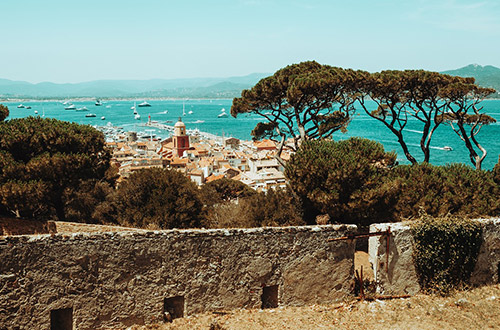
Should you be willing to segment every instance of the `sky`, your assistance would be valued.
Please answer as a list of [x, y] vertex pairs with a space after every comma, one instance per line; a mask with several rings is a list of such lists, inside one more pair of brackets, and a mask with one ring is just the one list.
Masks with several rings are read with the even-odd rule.
[[161, 79], [244, 76], [253, 73], [273, 73], [286, 65], [311, 60], [324, 64], [373, 72], [388, 69], [421, 69], [439, 71], [458, 68], [474, 63], [500, 67], [500, 0], [445, 0], [218, 0], [0, 0], [0, 78], [33, 82], [71, 83], [107, 79]]

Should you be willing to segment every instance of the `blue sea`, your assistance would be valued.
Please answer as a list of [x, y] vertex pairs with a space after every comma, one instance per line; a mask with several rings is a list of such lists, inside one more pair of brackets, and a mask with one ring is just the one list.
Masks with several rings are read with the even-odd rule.
[[[134, 101], [119, 100], [103, 102], [102, 106], [96, 106], [94, 101], [72, 102], [78, 108], [87, 107], [90, 111], [65, 110], [62, 102], [22, 102], [26, 107], [31, 105], [32, 109], [18, 108], [19, 102], [1, 102], [10, 109], [10, 118], [17, 118], [31, 116], [42, 116], [89, 125], [102, 126], [109, 124], [121, 127], [127, 131], [144, 131], [149, 128], [144, 125], [150, 116], [152, 121], [173, 125], [181, 116], [188, 129], [196, 128], [201, 131], [217, 135], [231, 136], [241, 139], [251, 140], [251, 131], [261, 119], [258, 115], [240, 115], [236, 118], [229, 116], [225, 118], [218, 117], [223, 108], [229, 115], [232, 100], [215, 99], [217, 100], [158, 100], [148, 101], [152, 107], [137, 107], [137, 111], [142, 118], [136, 121], [132, 108]], [[348, 133], [336, 132], [333, 137], [336, 140], [346, 139], [352, 136], [363, 137], [381, 142], [387, 150], [397, 151], [399, 164], [404, 164], [408, 163], [394, 135], [382, 124], [366, 115], [363, 110], [359, 109], [348, 127]], [[431, 144], [432, 148], [430, 162], [437, 165], [460, 162], [471, 165], [466, 148], [458, 136], [447, 125], [441, 125], [434, 134]], [[500, 100], [487, 100], [482, 103], [485, 112], [496, 119], [497, 123], [483, 127], [477, 138], [489, 153], [483, 163], [483, 169], [491, 169], [497, 163], [500, 152]], [[422, 159], [419, 143], [421, 124], [415, 120], [409, 122], [406, 132], [405, 138], [410, 148], [410, 152], [418, 159]], [[156, 129], [155, 134], [160, 137], [165, 138], [169, 136], [169, 132]], [[97, 117], [89, 118], [84, 116], [88, 113], [95, 113]], [[453, 150], [444, 150], [443, 146], [449, 146]], [[137, 105], [144, 100], [138, 100]], [[105, 120], [100, 119], [104, 116]], [[183, 108], [185, 113], [183, 117]]]

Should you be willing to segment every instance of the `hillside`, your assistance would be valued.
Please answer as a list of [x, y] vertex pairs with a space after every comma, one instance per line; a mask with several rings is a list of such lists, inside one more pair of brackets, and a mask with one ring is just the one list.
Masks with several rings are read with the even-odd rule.
[[497, 93], [496, 97], [498, 97], [500, 89], [500, 68], [495, 67], [490, 65], [483, 66], [476, 64], [472, 64], [458, 69], [445, 71], [441, 72], [442, 73], [451, 75], [455, 76], [468, 77], [473, 77], [476, 79], [476, 83], [484, 87], [490, 87], [496, 89]]
[[0, 97], [9, 98], [59, 98], [82, 97], [97, 97], [101, 98], [112, 97], [163, 97], [182, 98], [186, 97], [193, 98], [230, 98], [239, 96], [242, 90], [253, 86], [262, 78], [269, 75], [264, 73], [256, 73], [245, 76], [218, 78], [161, 79], [141, 80], [102, 80], [70, 84], [71, 83], [60, 84], [45, 82], [34, 84], [23, 81], [14, 81], [0, 78]]

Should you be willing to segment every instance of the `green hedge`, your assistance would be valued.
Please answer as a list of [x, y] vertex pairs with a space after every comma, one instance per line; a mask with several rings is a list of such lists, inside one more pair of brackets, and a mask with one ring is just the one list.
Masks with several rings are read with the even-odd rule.
[[425, 215], [413, 223], [411, 227], [414, 243], [413, 257], [419, 279], [419, 283], [424, 290], [444, 294], [448, 293], [451, 289], [463, 287], [468, 284], [478, 256], [482, 239], [482, 228], [480, 224], [469, 219], [449, 216], [439, 218], [435, 218]]

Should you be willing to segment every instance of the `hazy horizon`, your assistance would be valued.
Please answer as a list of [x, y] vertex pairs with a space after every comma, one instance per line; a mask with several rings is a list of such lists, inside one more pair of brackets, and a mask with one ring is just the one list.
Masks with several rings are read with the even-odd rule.
[[500, 4], [494, 1], [436, 0], [420, 0], [404, 3], [394, 0], [344, 2], [333, 0], [306, 1], [302, 0], [219, 0], [210, 2], [197, 0], [178, 1], [146, 0], [139, 2], [130, 0], [116, 1], [78, 0], [74, 1], [52, 0], [41, 2], [34, 0], [0, 1], [0, 11], [5, 14], [0, 21], [0, 28], [3, 32], [0, 78], [28, 82], [78, 83], [99, 80], [135, 80], [204, 78], [245, 76], [254, 73], [272, 73], [287, 65], [313, 59], [319, 63], [374, 72], [386, 69], [422, 69], [436, 71], [456, 69], [472, 63], [500, 67], [500, 46], [496, 41], [500, 36]]

